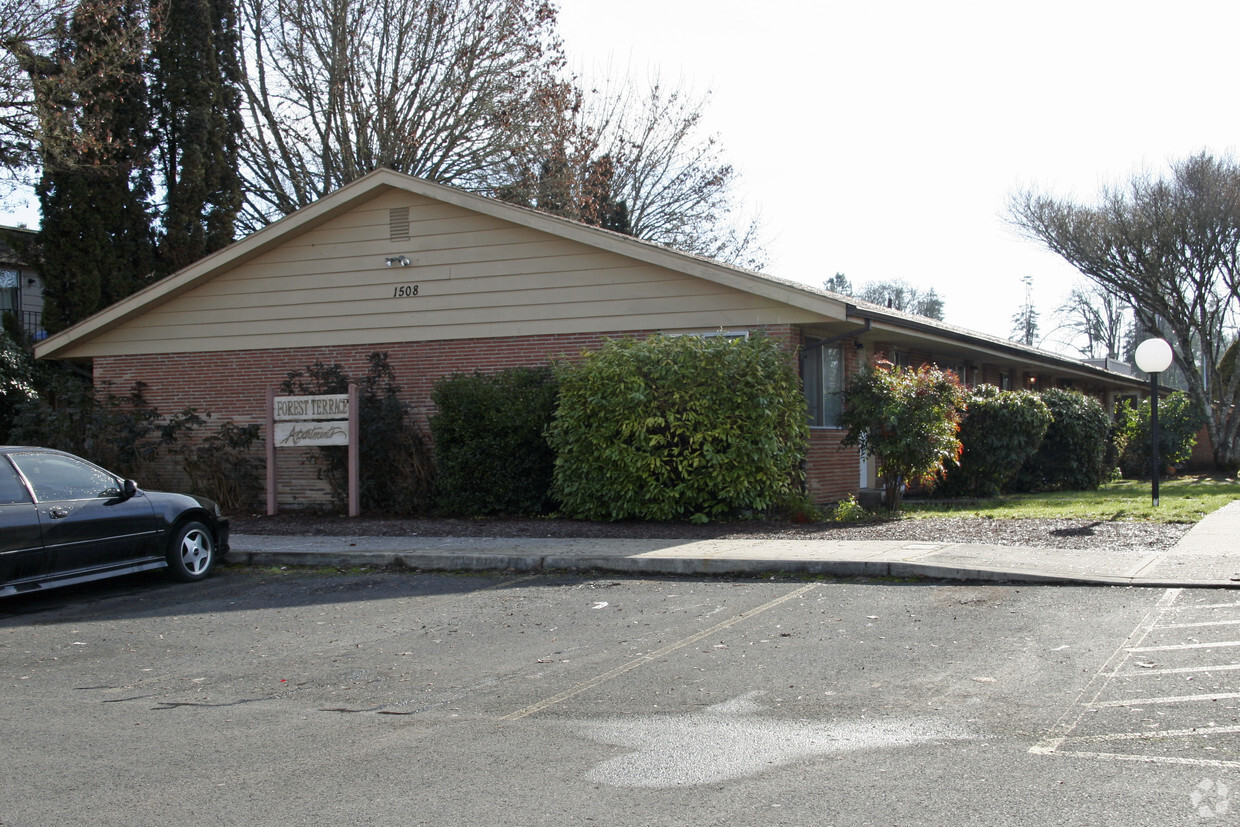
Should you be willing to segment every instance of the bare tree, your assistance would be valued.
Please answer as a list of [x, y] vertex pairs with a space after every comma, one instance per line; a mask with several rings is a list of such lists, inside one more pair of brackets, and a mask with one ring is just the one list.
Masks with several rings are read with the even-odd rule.
[[[935, 289], [923, 290], [902, 279], [883, 281], [868, 281], [859, 288], [855, 294], [857, 298], [900, 311], [914, 314], [941, 321], [944, 319], [944, 303]], [[828, 281], [827, 285], [829, 290], [832, 282]]]
[[1123, 359], [1125, 342], [1132, 330], [1132, 314], [1126, 301], [1120, 296], [1093, 283], [1084, 283], [1073, 287], [1064, 301], [1054, 312], [1058, 325], [1049, 335], [1056, 338], [1063, 344], [1077, 349], [1085, 359]]
[[1010, 221], [1025, 235], [1065, 258], [1099, 287], [1123, 297], [1132, 306], [1139, 324], [1161, 331], [1172, 345], [1175, 361], [1187, 380], [1190, 394], [1205, 413], [1217, 467], [1234, 469], [1240, 462], [1240, 370], [1219, 371], [1224, 351], [1232, 340], [1240, 312], [1240, 166], [1233, 160], [1204, 153], [1171, 164], [1171, 176], [1136, 175], [1126, 186], [1104, 188], [1096, 205], [1088, 206], [1031, 192], [1016, 193], [1009, 202]]
[[553, 5], [546, 0], [240, 0], [247, 122], [242, 151], [247, 200], [241, 222], [252, 228], [307, 204], [378, 167], [387, 167], [443, 183], [483, 189], [513, 152], [538, 139], [547, 111], [564, 106], [569, 92], [556, 76], [562, 64]]
[[[766, 263], [759, 220], [745, 211], [736, 193], [739, 174], [725, 158], [720, 138], [701, 129], [709, 96], [696, 96], [683, 87], [665, 85], [657, 76], [645, 88], [628, 79], [580, 91], [546, 132], [547, 143], [527, 145], [531, 155], [514, 156], [508, 180], [494, 190], [499, 197], [591, 223], [601, 223], [592, 216], [601, 210], [623, 208], [627, 232], [643, 240], [757, 270]], [[608, 170], [605, 198], [600, 202], [598, 182], [600, 163]]]

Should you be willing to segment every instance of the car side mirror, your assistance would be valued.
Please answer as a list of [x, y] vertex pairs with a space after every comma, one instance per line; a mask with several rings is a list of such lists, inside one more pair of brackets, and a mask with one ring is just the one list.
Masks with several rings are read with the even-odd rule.
[[138, 487], [135, 481], [131, 479], [125, 479], [122, 483], [122, 494], [125, 499], [133, 498], [138, 493]]

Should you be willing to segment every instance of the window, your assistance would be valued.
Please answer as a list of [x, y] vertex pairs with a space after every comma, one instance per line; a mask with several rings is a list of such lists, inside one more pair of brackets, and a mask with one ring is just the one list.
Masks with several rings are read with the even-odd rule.
[[120, 495], [119, 481], [110, 474], [72, 458], [60, 455], [31, 453], [12, 455], [12, 459], [30, 483], [38, 500], [42, 502], [116, 497]]
[[20, 271], [14, 268], [0, 267], [0, 313], [7, 311], [16, 312], [20, 310]]
[[23, 483], [10, 465], [0, 456], [0, 505], [7, 505], [32, 502]]
[[803, 387], [808, 406], [810, 426], [838, 427], [838, 419], [843, 407], [844, 363], [842, 346], [837, 344], [821, 344], [813, 340], [808, 340], [802, 357]]

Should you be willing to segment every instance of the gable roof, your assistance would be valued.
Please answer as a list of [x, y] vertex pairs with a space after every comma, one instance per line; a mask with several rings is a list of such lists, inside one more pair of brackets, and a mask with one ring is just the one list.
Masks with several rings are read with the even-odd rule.
[[410, 193], [593, 248], [800, 309], [828, 319], [843, 319], [845, 302], [833, 294], [805, 289], [802, 285], [737, 268], [602, 229], [381, 168], [303, 208], [153, 284], [41, 342], [36, 348], [38, 358], [72, 358], [73, 352], [91, 340], [209, 282], [216, 277], [312, 231], [374, 199], [393, 192]]
[[373, 202], [381, 204], [395, 195], [415, 196], [503, 222], [503, 226], [521, 228], [673, 274], [710, 283], [730, 293], [747, 294], [767, 307], [786, 308], [781, 319], [819, 327], [827, 336], [872, 331], [887, 341], [937, 353], [958, 353], [963, 361], [982, 361], [990, 358], [1050, 369], [1060, 374], [1138, 389], [1143, 384], [1131, 377], [1090, 365], [1079, 360], [861, 301], [850, 297], [684, 253], [635, 238], [381, 168], [124, 299], [36, 345], [37, 358], [88, 358], [94, 352], [121, 352], [122, 344], [112, 343], [113, 351], [100, 350], [99, 343], [119, 328], [152, 313], [220, 277], [272, 253]]

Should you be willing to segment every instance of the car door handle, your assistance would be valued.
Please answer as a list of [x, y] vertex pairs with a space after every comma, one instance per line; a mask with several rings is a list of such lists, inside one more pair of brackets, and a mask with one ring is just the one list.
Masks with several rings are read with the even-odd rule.
[[51, 508], [48, 513], [51, 519], [61, 519], [69, 516], [69, 511], [61, 508]]

